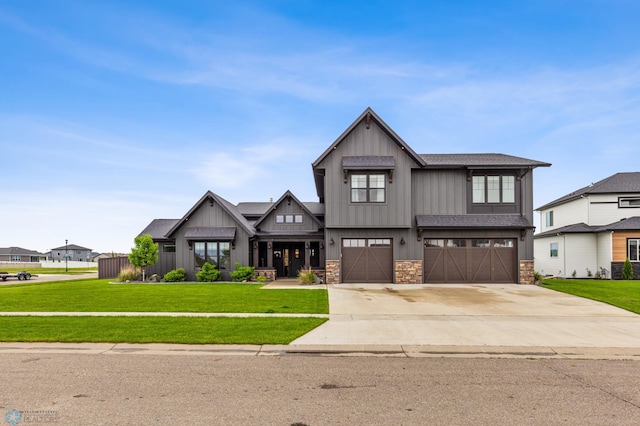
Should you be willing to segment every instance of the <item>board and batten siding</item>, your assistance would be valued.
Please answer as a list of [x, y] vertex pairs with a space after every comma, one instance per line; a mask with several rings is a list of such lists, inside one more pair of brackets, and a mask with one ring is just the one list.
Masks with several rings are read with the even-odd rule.
[[412, 201], [415, 214], [442, 215], [467, 214], [467, 184], [466, 171], [460, 170], [414, 170], [412, 174]]
[[[362, 121], [337, 145], [335, 149], [318, 164], [317, 169], [324, 169], [325, 199], [325, 224], [327, 228], [334, 227], [410, 227], [412, 222], [411, 207], [411, 168], [416, 166], [414, 160], [373, 121], [368, 130]], [[396, 160], [391, 184], [387, 173], [386, 186], [386, 198], [384, 203], [351, 203], [350, 194], [350, 177], [344, 183], [342, 160], [343, 156], [393, 156]]]
[[185, 237], [186, 230], [190, 227], [236, 227], [235, 248], [230, 250], [230, 265], [233, 271], [235, 262], [239, 262], [243, 265], [249, 265], [249, 235], [218, 203], [214, 202], [212, 206], [208, 199], [207, 201], [201, 204], [199, 208], [175, 231], [176, 249], [176, 268], [184, 268], [187, 272], [187, 280], [195, 280], [195, 274], [190, 271], [195, 271], [195, 259], [193, 249], [190, 249], [188, 242]]
[[[292, 200], [290, 204], [284, 202], [277, 206], [275, 210], [271, 210], [269, 214], [259, 226], [262, 231], [272, 232], [283, 231], [318, 231], [319, 227], [317, 221], [306, 213], [301, 206]], [[276, 214], [303, 214], [303, 223], [276, 223]]]

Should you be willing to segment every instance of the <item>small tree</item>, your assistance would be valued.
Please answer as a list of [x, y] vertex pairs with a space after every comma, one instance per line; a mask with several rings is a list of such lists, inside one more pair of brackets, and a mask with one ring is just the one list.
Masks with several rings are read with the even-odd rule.
[[626, 258], [622, 270], [622, 279], [625, 280], [632, 280], [633, 278], [634, 273], [632, 264], [628, 258]]
[[144, 268], [147, 266], [154, 265], [158, 260], [158, 244], [153, 242], [152, 236], [148, 234], [144, 234], [134, 238], [135, 247], [131, 249], [131, 252], [128, 256], [129, 260], [134, 267], [142, 269], [142, 278], [144, 282]]

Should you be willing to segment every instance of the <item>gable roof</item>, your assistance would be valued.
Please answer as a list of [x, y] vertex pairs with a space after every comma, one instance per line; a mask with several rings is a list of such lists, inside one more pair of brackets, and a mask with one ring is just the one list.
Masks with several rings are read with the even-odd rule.
[[640, 172], [619, 172], [602, 180], [579, 189], [535, 209], [537, 211], [542, 210], [574, 200], [584, 195], [597, 194], [640, 193]]
[[201, 207], [204, 202], [214, 202], [217, 204], [236, 221], [236, 223], [240, 226], [251, 236], [255, 235], [255, 230], [240, 212], [238, 208], [225, 199], [210, 191], [207, 191], [195, 205], [180, 219], [173, 225], [165, 235], [165, 237], [171, 237], [174, 232], [183, 224], [187, 221], [192, 214]]
[[138, 236], [149, 234], [154, 240], [165, 239], [170, 229], [175, 226], [179, 219], [154, 219]]
[[366, 121], [367, 123], [374, 122], [378, 124], [383, 131], [415, 161], [418, 165], [423, 166], [425, 165], [425, 161], [405, 142], [370, 108], [372, 107], [367, 107], [363, 113], [323, 152], [311, 165], [314, 169], [346, 138], [348, 134], [352, 132], [362, 121]]
[[304, 213], [311, 217], [312, 220], [316, 222], [320, 226], [324, 226], [317, 218], [305, 205], [305, 204], [300, 202], [290, 190], [287, 190], [271, 207], [271, 208], [264, 213], [255, 223], [254, 226], [257, 228], [272, 212], [272, 211], [276, 210], [279, 205], [287, 199], [291, 199], [301, 207]]
[[550, 167], [552, 164], [520, 157], [495, 153], [478, 153], [474, 154], [421, 154], [421, 157], [425, 160], [426, 164], [425, 168], [437, 168], [441, 167], [452, 168], [494, 168], [498, 167], [503, 168], [522, 168], [545, 167]]

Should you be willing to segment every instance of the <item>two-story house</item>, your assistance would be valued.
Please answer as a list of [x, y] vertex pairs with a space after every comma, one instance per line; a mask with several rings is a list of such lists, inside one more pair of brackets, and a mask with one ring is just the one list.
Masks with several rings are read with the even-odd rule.
[[258, 272], [271, 278], [294, 277], [301, 268], [311, 268], [328, 283], [455, 283], [460, 282], [533, 283], [533, 169], [551, 164], [502, 154], [418, 154], [395, 133], [374, 111], [368, 108], [312, 163], [318, 202], [300, 202], [289, 190], [276, 202], [251, 202], [235, 205], [208, 191], [181, 219], [156, 219], [140, 233], [148, 233], [161, 245], [160, 260], [151, 272], [162, 274], [175, 267], [184, 267], [190, 280], [205, 261], [213, 263], [227, 276], [236, 262], [255, 266]]
[[61, 262], [66, 260], [70, 261], [91, 262], [93, 258], [93, 254], [92, 249], [84, 247], [74, 244], [68, 244], [63, 246], [62, 246], [51, 249], [47, 254], [52, 261], [56, 261]]
[[640, 209], [640, 188], [640, 171], [616, 174], [577, 190], [537, 208], [540, 213], [541, 232], [534, 237], [535, 264], [536, 270], [542, 274], [569, 277], [596, 277], [620, 279], [623, 263], [628, 257], [633, 264], [636, 277], [640, 274]]

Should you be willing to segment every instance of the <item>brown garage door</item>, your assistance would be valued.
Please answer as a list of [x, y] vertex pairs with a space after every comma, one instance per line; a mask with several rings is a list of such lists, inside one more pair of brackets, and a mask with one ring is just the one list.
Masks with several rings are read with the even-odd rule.
[[347, 283], [393, 283], [393, 260], [391, 239], [372, 239], [361, 238], [357, 239], [342, 239], [342, 282]]
[[424, 281], [430, 283], [458, 283], [471, 282], [494, 283], [517, 283], [517, 255], [516, 240], [510, 239], [429, 239], [425, 241], [424, 256]]

